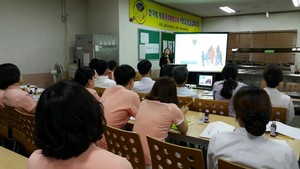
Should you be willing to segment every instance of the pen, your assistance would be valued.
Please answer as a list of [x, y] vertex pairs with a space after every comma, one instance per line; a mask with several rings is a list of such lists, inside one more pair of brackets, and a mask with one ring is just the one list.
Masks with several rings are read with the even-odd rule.
[[185, 105], [187, 107], [193, 103], [195, 101], [191, 100], [190, 102]]

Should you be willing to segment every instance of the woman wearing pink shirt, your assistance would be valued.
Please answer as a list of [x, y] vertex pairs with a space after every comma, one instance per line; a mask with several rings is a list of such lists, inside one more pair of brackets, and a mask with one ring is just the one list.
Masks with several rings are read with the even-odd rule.
[[94, 88], [95, 88], [95, 80], [96, 78], [95, 73], [96, 75], [95, 70], [92, 69], [88, 67], [82, 67], [78, 69], [77, 70], [75, 73], [74, 81], [78, 82], [80, 84], [86, 88], [96, 99], [96, 100], [100, 102], [100, 98], [97, 92]]
[[158, 139], [163, 140], [167, 138], [170, 129], [173, 122], [177, 127], [178, 131], [185, 135], [188, 129], [184, 114], [187, 112], [188, 108], [184, 106], [182, 109], [178, 108], [178, 102], [176, 89], [176, 85], [175, 81], [171, 78], [167, 77], [161, 77], [155, 82], [153, 87], [150, 93], [146, 98], [140, 105], [138, 112], [135, 118], [135, 122], [134, 126], [133, 131], [138, 133], [141, 139], [147, 165], [152, 165], [151, 161], [150, 154], [146, 137], [148, 135]]
[[99, 140], [105, 129], [106, 123], [103, 113], [103, 107], [86, 89], [74, 81], [62, 80], [46, 89], [42, 94], [39, 100], [36, 110], [36, 123], [35, 127], [36, 145], [42, 149], [34, 151], [31, 155], [28, 162], [28, 169], [121, 169], [132, 169], [131, 163], [124, 158], [102, 149], [95, 145], [95, 141]]
[[14, 107], [19, 110], [25, 112], [34, 114], [35, 109], [36, 105], [36, 102], [31, 95], [24, 91], [19, 88], [19, 85], [22, 84], [22, 77], [20, 71], [16, 65], [9, 63], [5, 63], [0, 66], [0, 72], [1, 82], [0, 89], [5, 90], [4, 94], [3, 95], [3, 104], [9, 106]]

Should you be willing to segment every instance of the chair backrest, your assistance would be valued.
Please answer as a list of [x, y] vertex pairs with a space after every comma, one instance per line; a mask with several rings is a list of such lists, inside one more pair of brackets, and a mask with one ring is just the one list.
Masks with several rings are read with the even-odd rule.
[[147, 94], [148, 93], [145, 93], [135, 92], [139, 95], [140, 101], [143, 101], [145, 98]]
[[134, 169], [145, 169], [146, 167], [144, 155], [140, 138], [138, 134], [136, 133], [127, 131], [109, 126], [107, 126], [105, 133], [104, 131], [106, 141], [107, 143], [108, 150], [113, 153], [121, 156], [126, 158], [130, 162]]
[[34, 136], [35, 120], [35, 116], [32, 114], [28, 114], [20, 111], [14, 108], [10, 107], [10, 113], [12, 125], [12, 138], [16, 140], [18, 142], [23, 145], [25, 149], [28, 153], [32, 153], [34, 150], [38, 149], [34, 142]]
[[138, 72], [136, 72], [136, 75], [134, 81], [140, 81], [142, 79], [142, 75]]
[[285, 91], [288, 92], [300, 92], [300, 87], [299, 83], [289, 82], [286, 83]]
[[[193, 98], [191, 97], [184, 97], [178, 96], [178, 106], [181, 107], [185, 105], [189, 104], [189, 107], [188, 105], [189, 109], [190, 110], [194, 110], [194, 104], [190, 102], [192, 102], [193, 100]], [[190, 103], [192, 104], [190, 104], [188, 103]]]
[[102, 96], [106, 88], [98, 87], [93, 88], [96, 90], [100, 98]]
[[167, 169], [171, 168], [174, 169], [205, 169], [205, 166], [203, 154], [201, 150], [200, 149], [196, 149], [180, 146], [166, 142], [158, 140], [152, 137], [148, 136], [147, 135], [147, 139], [150, 151], [152, 163], [152, 169], [162, 169], [160, 168]]
[[270, 120], [275, 121], [279, 121], [283, 123], [286, 123], [286, 118], [287, 108], [281, 107], [272, 107], [272, 112]]
[[9, 134], [8, 135], [9, 129], [9, 125], [10, 127], [9, 120], [9, 116], [7, 112], [4, 108], [0, 106], [0, 138], [2, 138], [7, 139]]
[[220, 158], [219, 160], [218, 158], [218, 169], [250, 169], [249, 167], [241, 165], [241, 164], [234, 163]]
[[208, 100], [195, 98], [194, 103], [194, 109], [197, 111], [205, 113], [221, 115], [225, 116], [229, 116], [228, 115], [229, 102], [224, 100]]

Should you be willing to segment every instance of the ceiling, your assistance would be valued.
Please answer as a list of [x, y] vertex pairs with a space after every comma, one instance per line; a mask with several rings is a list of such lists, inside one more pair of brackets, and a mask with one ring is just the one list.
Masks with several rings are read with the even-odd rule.
[[[163, 4], [170, 7], [186, 12], [205, 18], [206, 17], [226, 16], [237, 15], [262, 14], [264, 14], [267, 12], [270, 14], [274, 13], [285, 12], [296, 11], [300, 11], [300, 7], [294, 7], [292, 0], [152, 0], [152, 1]], [[222, 6], [227, 6], [235, 10], [237, 12], [234, 14], [228, 14], [218, 8]]]

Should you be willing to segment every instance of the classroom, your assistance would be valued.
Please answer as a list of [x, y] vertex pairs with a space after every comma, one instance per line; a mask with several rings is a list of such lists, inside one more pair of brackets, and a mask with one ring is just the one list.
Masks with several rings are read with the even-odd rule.
[[[81, 35], [87, 35], [90, 39], [98, 36], [115, 38], [112, 42], [116, 50], [112, 57], [100, 58], [108, 61], [112, 59], [117, 61], [119, 65], [126, 64], [132, 67], [138, 73], [137, 64], [143, 59], [141, 43], [143, 31], [149, 33], [172, 34], [176, 32], [169, 24], [168, 30], [135, 23], [130, 16], [131, 4], [139, 1], [126, 0], [21, 0], [0, 0], [0, 51], [1, 63], [13, 63], [19, 68], [23, 79], [23, 87], [28, 84], [37, 86], [41, 88], [46, 88], [53, 84], [53, 70], [57, 68], [56, 64], [61, 66], [65, 79], [73, 79], [78, 65], [86, 67], [93, 58], [82, 51], [81, 47], [76, 44]], [[199, 32], [229, 33], [231, 37], [242, 34], [263, 33], [291, 33], [295, 45], [285, 48], [296, 48], [291, 57], [286, 53], [287, 59], [280, 60], [276, 64], [283, 66], [284, 72], [290, 72], [290, 65], [295, 65], [299, 74], [300, 66], [300, 52], [296, 49], [300, 47], [300, 26], [299, 22], [300, 6], [291, 11], [282, 11], [278, 12], [266, 11], [262, 13], [234, 15], [200, 16], [192, 12], [177, 8], [166, 1], [140, 0], [142, 2], [156, 5], [167, 11], [175, 11], [199, 20]], [[210, 139], [199, 140], [199, 135], [208, 128], [198, 125], [198, 119], [204, 118], [204, 113], [187, 112], [186, 120], [190, 125], [186, 135], [182, 135], [177, 131], [169, 132], [170, 142], [202, 150], [206, 167], [207, 146]], [[263, 81], [262, 72], [268, 63], [274, 63], [272, 59], [267, 61], [265, 54], [263, 64], [258, 64], [257, 60], [261, 61], [258, 55], [246, 53], [255, 60], [245, 62], [234, 49], [226, 52], [227, 53], [227, 61], [248, 65], [241, 66], [237, 76], [237, 80], [257, 87], [266, 86]], [[14, 158], [20, 160], [19, 166], [13, 166], [17, 168], [27, 168], [28, 157], [21, 156], [9, 150], [9, 153], [0, 146], [0, 157], [5, 156], [5, 152], [9, 154], [3, 162], [0, 158], [0, 169], [2, 164], [10, 166]], [[160, 76], [160, 64], [159, 60], [164, 50], [163, 45], [160, 41], [154, 48], [159, 51], [153, 58], [149, 57], [152, 67], [151, 79], [157, 80]], [[300, 92], [300, 88], [286, 90], [288, 86], [287, 82], [291, 82], [295, 85], [300, 84], [300, 75], [293, 72], [284, 74], [283, 82], [280, 86], [283, 92]], [[300, 145], [299, 138], [283, 135], [282, 139], [286, 140], [287, 145], [294, 149], [299, 164]], [[289, 123], [293, 128], [300, 129], [300, 99], [295, 97], [293, 101], [295, 109], [295, 118]], [[239, 126], [237, 121], [233, 118], [226, 117], [222, 121], [235, 127]], [[199, 74], [189, 73], [190, 83], [193, 86]], [[219, 75], [214, 75], [214, 82], [222, 79], [219, 71]], [[127, 125], [128, 129], [134, 129], [132, 120]], [[269, 49], [256, 44], [255, 48], [263, 48], [264, 52]], [[106, 46], [99, 44], [96, 50], [100, 50]], [[212, 116], [211, 121], [218, 121], [218, 117]], [[155, 15], [155, 11], [148, 10], [151, 15]], [[241, 45], [239, 52], [247, 48]], [[197, 32], [185, 30], [185, 33]], [[144, 94], [140, 99], [144, 100]], [[182, 140], [188, 142], [182, 144]], [[277, 58], [282, 57], [275, 54]], [[136, 80], [141, 80], [138, 76]], [[206, 93], [201, 94], [206, 97]], [[222, 122], [221, 126], [225, 128]], [[11, 146], [12, 142], [7, 145]]]

